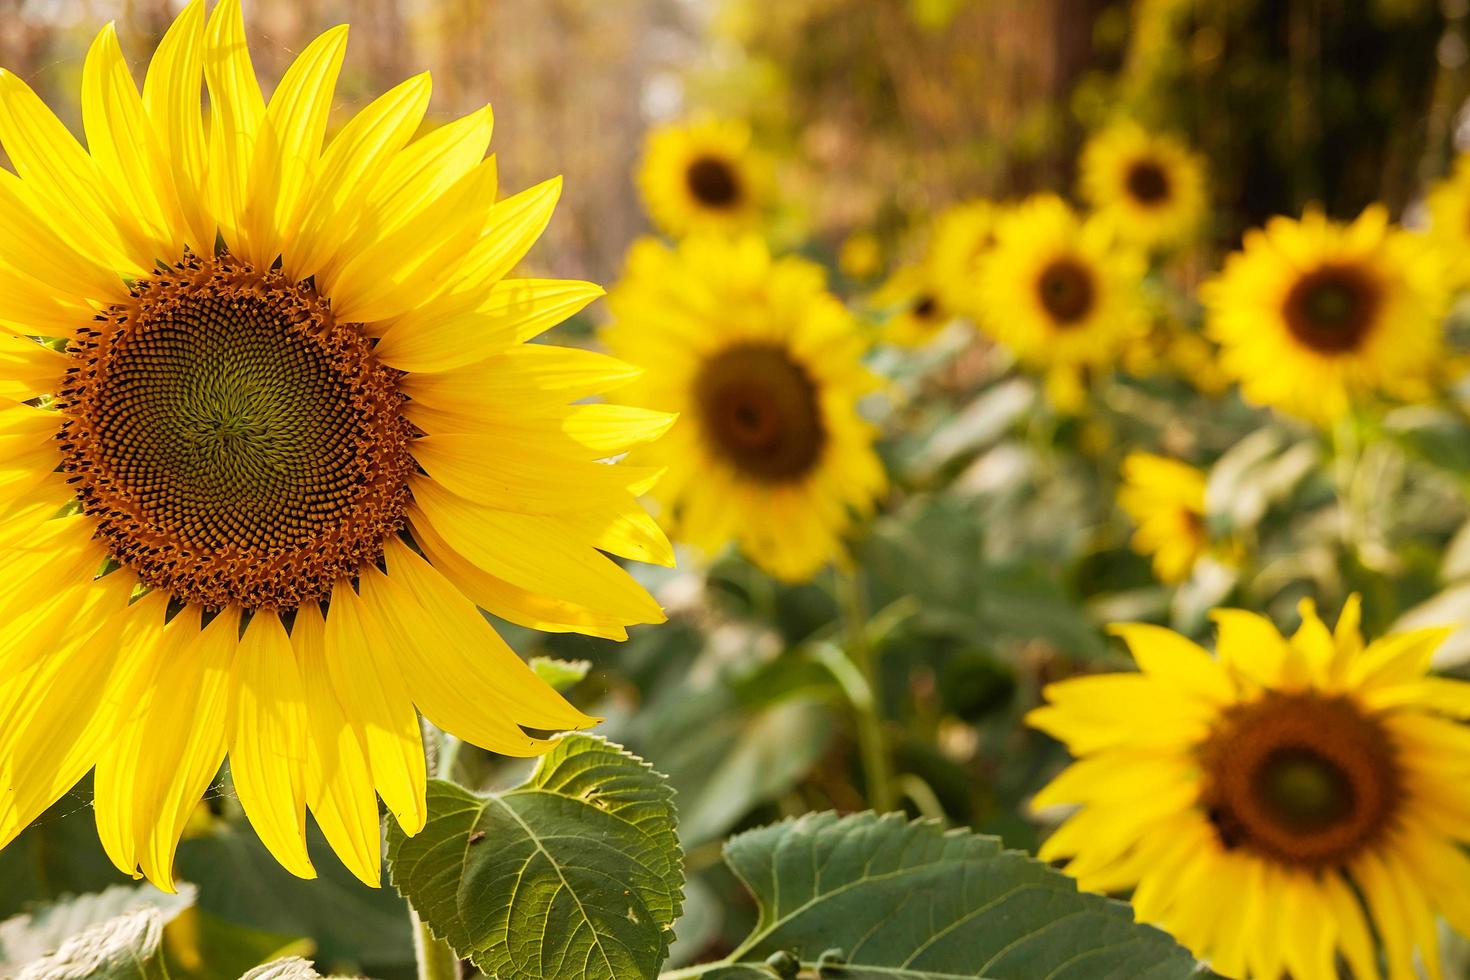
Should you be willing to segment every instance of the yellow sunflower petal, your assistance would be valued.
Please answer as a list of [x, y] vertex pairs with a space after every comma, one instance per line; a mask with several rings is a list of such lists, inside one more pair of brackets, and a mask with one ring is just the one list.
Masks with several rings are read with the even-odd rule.
[[306, 852], [304, 775], [306, 748], [306, 708], [300, 674], [289, 639], [276, 613], [259, 610], [252, 618], [240, 643], [232, 668], [228, 751], [232, 779], [247, 817], [272, 855], [297, 877], [314, 878], [316, 873]]
[[257, 265], [269, 266], [280, 252], [285, 226], [294, 216], [301, 198], [308, 191], [322, 145], [336, 82], [345, 55], [348, 29], [344, 24], [325, 31], [310, 43], [287, 69], [266, 108], [247, 183], [250, 190], [244, 217], [248, 250], [243, 254]]
[[297, 610], [290, 641], [300, 670], [308, 726], [306, 751], [305, 788], [307, 802], [327, 841], [353, 874], [372, 888], [381, 885], [381, 845], [380, 820], [365, 736], [360, 726], [345, 712], [327, 666], [325, 623], [318, 604], [308, 603]]
[[363, 728], [374, 785], [406, 835], [418, 834], [426, 822], [426, 767], [420, 727], [402, 672], [380, 638], [368, 638], [361, 601], [348, 583], [340, 583], [333, 591], [325, 628], [325, 644], [328, 673], [346, 714]]
[[208, 149], [208, 187], [212, 210], [226, 244], [239, 253], [249, 255], [246, 213], [252, 199], [251, 177], [255, 151], [262, 132], [265, 107], [248, 50], [240, 0], [219, 0], [206, 23], [206, 43], [203, 65], [211, 103]]

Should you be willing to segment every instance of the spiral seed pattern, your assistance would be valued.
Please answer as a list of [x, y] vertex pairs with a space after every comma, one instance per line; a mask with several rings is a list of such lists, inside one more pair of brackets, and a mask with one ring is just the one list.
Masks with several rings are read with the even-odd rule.
[[73, 363], [60, 393], [62, 466], [113, 558], [177, 599], [205, 606], [288, 609], [329, 596], [333, 583], [381, 557], [383, 539], [401, 528], [409, 494], [411, 427], [401, 413], [400, 374], [379, 363], [357, 325], [337, 323], [328, 305], [309, 284], [292, 282], [276, 270], [258, 271], [227, 253], [209, 259], [193, 256], [136, 284], [128, 302], [108, 308], [69, 348]]

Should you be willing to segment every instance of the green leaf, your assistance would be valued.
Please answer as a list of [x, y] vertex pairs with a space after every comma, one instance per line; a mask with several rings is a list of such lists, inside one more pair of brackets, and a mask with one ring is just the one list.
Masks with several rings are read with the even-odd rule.
[[587, 660], [578, 660], [572, 661], [543, 656], [538, 656], [530, 658], [529, 667], [545, 682], [559, 692], [564, 692], [585, 678], [591, 667], [591, 662]]
[[250, 970], [242, 975], [240, 980], [322, 980], [310, 962], [299, 957], [285, 957], [262, 965]]
[[1174, 980], [1195, 975], [1201, 967], [1164, 932], [1134, 922], [1128, 905], [1076, 890], [1073, 880], [1020, 852], [1003, 851], [998, 840], [923, 822], [907, 823], [900, 815], [843, 817], [823, 812], [739, 835], [726, 845], [726, 860], [760, 905], [754, 932], [732, 955], [699, 974], [710, 980], [740, 980], [774, 975], [760, 965], [785, 953], [808, 971], [841, 966], [821, 973], [849, 980], [960, 980], [1037, 980]]
[[160, 948], [164, 918], [156, 908], [144, 907], [96, 925], [64, 942], [56, 952], [24, 967], [16, 976], [16, 980], [166, 980], [168, 975], [163, 966]]
[[429, 823], [419, 835], [407, 839], [396, 826], [390, 827], [389, 859], [393, 882], [435, 934], [489, 975], [505, 980], [624, 980], [653, 976], [665, 957], [682, 903], [682, 859], [676, 839], [672, 790], [645, 762], [598, 737], [564, 737], [542, 760], [527, 784], [504, 793], [482, 797], [441, 780], [429, 783]]
[[0, 976], [8, 972], [2, 967], [28, 963], [55, 952], [69, 939], [91, 928], [142, 908], [153, 908], [159, 911], [162, 923], [166, 924], [194, 904], [196, 893], [192, 885], [181, 883], [178, 894], [170, 895], [148, 885], [135, 886], [115, 885], [97, 893], [78, 896], [44, 906], [30, 913], [15, 916], [0, 923]]
[[746, 670], [724, 672], [702, 685], [687, 678], [661, 692], [618, 732], [632, 749], [657, 758], [659, 768], [679, 794], [679, 838], [686, 849], [721, 838], [756, 806], [778, 798], [798, 783], [820, 759], [833, 729], [830, 708], [812, 698], [836, 691], [827, 670], [802, 657], [784, 656], [770, 663]]

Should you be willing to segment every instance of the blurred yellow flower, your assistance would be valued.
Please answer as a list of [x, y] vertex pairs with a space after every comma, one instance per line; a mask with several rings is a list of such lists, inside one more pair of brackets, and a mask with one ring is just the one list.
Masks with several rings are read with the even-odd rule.
[[869, 231], [859, 231], [847, 236], [841, 244], [838, 255], [838, 266], [841, 272], [850, 279], [862, 281], [872, 279], [882, 271], [883, 261], [883, 249], [877, 235]]
[[1123, 483], [1118, 492], [1118, 504], [1137, 526], [1131, 545], [1140, 554], [1152, 556], [1155, 574], [1165, 583], [1175, 584], [1186, 579], [1209, 543], [1205, 521], [1205, 476], [1201, 471], [1182, 462], [1146, 452], [1132, 452], [1122, 462]]
[[1146, 264], [1141, 253], [1120, 244], [1109, 227], [1097, 218], [1082, 219], [1057, 196], [1047, 194], [1033, 197], [1006, 214], [998, 225], [995, 245], [981, 263], [978, 297], [979, 326], [998, 341], [1009, 346], [1024, 365], [1050, 373], [1053, 390], [1072, 390], [1079, 371], [1111, 368], [1125, 346], [1143, 336], [1148, 326], [1139, 288]]
[[1300, 221], [1278, 216], [1245, 236], [1243, 249], [1229, 256], [1221, 273], [1200, 289], [1207, 312], [1207, 333], [1222, 346], [1221, 366], [1228, 375], [1239, 382], [1246, 400], [1324, 423], [1347, 412], [1355, 399], [1376, 392], [1407, 401], [1428, 397], [1444, 354], [1443, 318], [1449, 303], [1440, 261], [1422, 239], [1390, 225], [1386, 210], [1375, 204], [1350, 224], [1331, 222], [1318, 211], [1308, 211]]
[[1460, 931], [1470, 931], [1470, 799], [1462, 776], [1470, 770], [1470, 684], [1426, 676], [1433, 652], [1450, 630], [1433, 629], [1397, 634], [1363, 645], [1355, 596], [1330, 633], [1308, 601], [1301, 604], [1302, 626], [1289, 640], [1259, 614], [1217, 609], [1218, 639], [1215, 656], [1170, 630], [1150, 625], [1115, 626], [1142, 671], [1064, 680], [1044, 690], [1048, 704], [1029, 713], [1029, 723], [1063, 741], [1078, 759], [1035, 797], [1033, 807], [1079, 806], [1040, 848], [1043, 860], [1068, 859], [1065, 869], [1086, 889], [1105, 892], [1130, 890], [1138, 918], [1166, 929], [1223, 975], [1267, 980], [1337, 980], [1339, 955], [1357, 980], [1380, 977], [1373, 936], [1379, 936], [1390, 977], [1417, 977], [1415, 962], [1438, 964], [1436, 916], [1442, 914]]
[[635, 464], [668, 468], [655, 493], [670, 532], [709, 555], [733, 540], [758, 565], [788, 582], [808, 579], [830, 561], [844, 559], [843, 539], [856, 517], [870, 512], [886, 481], [873, 445], [874, 429], [858, 413], [857, 400], [877, 383], [860, 361], [866, 345], [845, 307], [827, 291], [821, 267], [798, 257], [773, 258], [759, 236], [715, 236], [688, 238], [673, 249], [648, 238], [633, 244], [624, 277], [608, 297], [615, 320], [602, 334], [610, 349], [644, 370], [642, 376], [619, 394], [621, 399], [646, 409], [680, 413], [679, 420], [661, 441], [629, 454]]
[[1083, 150], [1080, 163], [1082, 194], [1099, 216], [1111, 224], [1121, 240], [1150, 249], [1164, 249], [1184, 244], [1196, 234], [1207, 211], [1203, 161], [1183, 144], [1170, 136], [1149, 133], [1134, 122], [1118, 122], [1092, 136]]
[[659, 604], [604, 552], [672, 564], [672, 547], [635, 499], [650, 475], [603, 462], [660, 433], [673, 419], [623, 406], [572, 404], [627, 377], [629, 367], [604, 356], [527, 342], [602, 294], [592, 283], [507, 277], [543, 232], [561, 189], [557, 179], [499, 201], [488, 106], [414, 139], [431, 95], [427, 73], [398, 84], [324, 139], [348, 36], [344, 24], [308, 43], [265, 100], [256, 79], [238, 0], [192, 1], [165, 32], [139, 92], [112, 26], [99, 32], [86, 57], [81, 86], [86, 149], [16, 74], [0, 71], [0, 141], [17, 171], [1, 180], [0, 441], [5, 447], [0, 553], [7, 577], [0, 613], [0, 847], [92, 770], [97, 832], [120, 871], [172, 890], [177, 843], [226, 758], [241, 808], [271, 854], [294, 875], [315, 876], [306, 836], [308, 810], [341, 860], [365, 883], [378, 884], [382, 859], [379, 796], [406, 835], [418, 834], [428, 818], [421, 716], [470, 743], [501, 754], [532, 757], [552, 748], [551, 732], [594, 724], [535, 674], [499, 637], [476, 605], [526, 626], [623, 638], [627, 624], [662, 621]]
[[770, 202], [772, 179], [769, 160], [753, 146], [749, 126], [741, 121], [701, 117], [684, 124], [666, 126], [649, 132], [637, 180], [649, 217], [661, 231], [676, 238], [699, 233], [736, 233], [756, 226]]
[[935, 276], [933, 267], [926, 262], [899, 267], [870, 298], [869, 302], [883, 318], [882, 337], [886, 342], [903, 347], [917, 348], [929, 343], [955, 318], [955, 313], [943, 297], [944, 291]]
[[925, 258], [925, 262], [947, 308], [974, 319], [979, 306], [980, 265], [996, 242], [996, 235], [1002, 209], [988, 200], [975, 199], [945, 208], [935, 218]]
[[1452, 285], [1457, 289], [1470, 286], [1470, 154], [1463, 154], [1457, 159], [1451, 175], [1435, 184], [1428, 194], [1426, 203], [1430, 218], [1429, 236], [1440, 252]]

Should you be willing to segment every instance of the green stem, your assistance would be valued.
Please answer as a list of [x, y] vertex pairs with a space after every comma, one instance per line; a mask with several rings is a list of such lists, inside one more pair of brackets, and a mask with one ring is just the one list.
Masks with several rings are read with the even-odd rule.
[[413, 931], [418, 980], [461, 980], [461, 959], [448, 944], [434, 937], [416, 911], [410, 907], [410, 914]]
[[1366, 520], [1365, 503], [1360, 492], [1359, 467], [1362, 449], [1355, 416], [1348, 413], [1334, 423], [1331, 442], [1333, 457], [1334, 484], [1343, 514], [1343, 542], [1352, 555], [1359, 556], [1364, 538]]
[[890, 812], [895, 806], [892, 768], [882, 719], [874, 651], [867, 631], [868, 611], [862, 584], [856, 572], [841, 571], [837, 577], [837, 590], [844, 635], [843, 652], [862, 680], [863, 696], [853, 696], [859, 692], [848, 687], [848, 697], [853, 713], [860, 754], [870, 806], [879, 813]]

